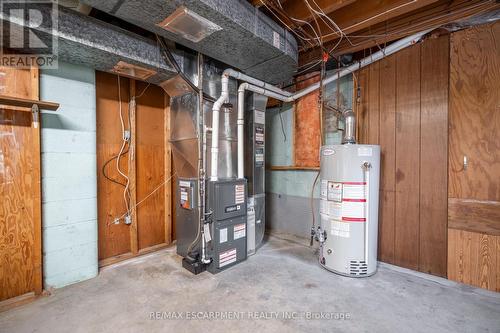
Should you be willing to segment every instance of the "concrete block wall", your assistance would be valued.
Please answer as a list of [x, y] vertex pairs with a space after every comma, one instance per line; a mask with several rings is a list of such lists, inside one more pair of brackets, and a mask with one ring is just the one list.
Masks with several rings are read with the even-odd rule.
[[96, 276], [98, 271], [97, 242], [97, 200], [96, 147], [95, 73], [94, 69], [60, 62], [57, 70], [42, 70], [40, 77], [40, 91], [41, 99], [60, 103], [60, 109], [55, 112], [42, 111], [42, 123], [41, 134], [43, 245], [43, 271], [45, 288], [53, 287], [57, 288]]

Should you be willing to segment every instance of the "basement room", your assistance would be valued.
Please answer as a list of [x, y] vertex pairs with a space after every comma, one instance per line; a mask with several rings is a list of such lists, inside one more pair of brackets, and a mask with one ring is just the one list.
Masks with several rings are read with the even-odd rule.
[[0, 332], [403, 332], [500, 332], [500, 0], [0, 0]]

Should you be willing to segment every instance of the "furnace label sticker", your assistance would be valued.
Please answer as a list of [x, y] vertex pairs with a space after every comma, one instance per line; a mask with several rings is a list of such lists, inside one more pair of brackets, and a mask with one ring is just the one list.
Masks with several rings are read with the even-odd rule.
[[221, 244], [227, 242], [228, 238], [228, 235], [227, 228], [224, 228], [219, 230], [219, 243]]
[[264, 143], [264, 128], [262, 127], [256, 127], [255, 130], [255, 143], [259, 145], [263, 145]]
[[236, 248], [220, 253], [219, 256], [219, 268], [223, 267], [229, 264], [236, 262], [237, 256], [237, 252]]
[[245, 199], [245, 195], [244, 190], [245, 189], [244, 185], [235, 185], [235, 204], [240, 204], [244, 203]]
[[243, 222], [243, 224], [239, 224], [234, 226], [234, 234], [233, 238], [234, 240], [242, 238], [246, 236], [246, 226]]
[[191, 189], [190, 185], [191, 184], [187, 183], [187, 186], [182, 186], [182, 182], [180, 182], [180, 206], [185, 209], [191, 209], [191, 204], [189, 198], [189, 193]]
[[255, 110], [254, 113], [254, 121], [256, 124], [260, 124], [264, 125], [265, 123], [265, 112], [257, 110]]
[[251, 207], [250, 204], [247, 208], [247, 223], [250, 227], [255, 225], [255, 209], [253, 205]]

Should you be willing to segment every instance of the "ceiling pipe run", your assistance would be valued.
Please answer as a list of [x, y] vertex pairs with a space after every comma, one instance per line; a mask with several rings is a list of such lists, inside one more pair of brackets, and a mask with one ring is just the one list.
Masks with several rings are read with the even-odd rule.
[[[250, 91], [285, 102], [292, 102], [320, 88], [320, 83], [315, 83], [308, 87], [293, 94], [276, 87], [269, 89], [269, 85], [262, 81], [252, 78], [251, 83], [233, 70], [225, 70], [222, 77], [226, 77], [226, 80], [229, 76], [236, 77], [248, 82], [241, 83], [238, 90], [238, 104], [237, 127], [238, 149], [237, 153], [238, 157], [238, 170], [237, 172], [238, 178], [244, 178], [244, 149], [243, 145], [244, 127], [244, 119], [245, 91]], [[340, 70], [323, 80], [324, 85], [330, 83], [383, 58], [412, 45], [420, 41], [423, 36], [433, 29], [428, 29], [400, 40], [373, 54], [363, 59], [358, 63], [352, 65]], [[212, 140], [212, 165], [218, 161], [217, 140]], [[217, 118], [213, 115], [212, 128], [218, 128], [218, 109], [217, 112]], [[213, 173], [213, 168], [211, 176], [217, 178], [217, 173]], [[227, 88], [227, 81], [223, 82], [226, 86], [223, 90]], [[216, 148], [214, 151], [214, 143]]]

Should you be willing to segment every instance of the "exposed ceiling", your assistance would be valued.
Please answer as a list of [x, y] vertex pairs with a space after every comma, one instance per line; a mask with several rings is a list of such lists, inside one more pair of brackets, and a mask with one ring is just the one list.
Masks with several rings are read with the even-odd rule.
[[320, 60], [322, 56], [322, 50], [334, 56], [351, 53], [389, 43], [416, 32], [431, 28], [438, 27], [488, 12], [497, 11], [495, 18], [499, 18], [500, 2], [493, 0], [247, 0], [253, 5], [259, 8], [277, 22], [294, 33], [299, 43], [299, 65], [307, 65]]
[[[138, 0], [81, 0], [80, 2], [127, 22], [176, 42], [191, 49], [202, 52], [206, 55], [238, 69], [248, 74], [274, 83], [289, 80], [296, 70], [298, 57], [296, 40], [292, 34], [244, 0], [150, 0], [146, 1]], [[198, 40], [189, 39], [182, 32], [189, 32], [198, 33], [198, 23], [191, 20], [184, 24], [172, 22], [183, 9], [188, 11], [195, 17], [218, 27], [209, 34]], [[180, 33], [173, 32], [164, 27], [172, 27], [177, 24], [182, 25]]]

